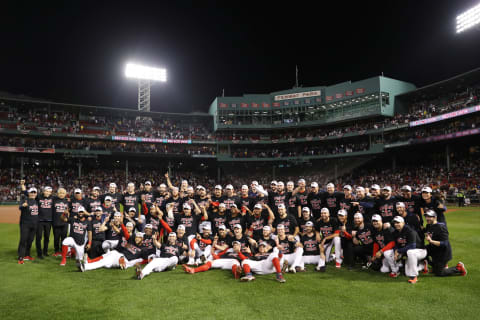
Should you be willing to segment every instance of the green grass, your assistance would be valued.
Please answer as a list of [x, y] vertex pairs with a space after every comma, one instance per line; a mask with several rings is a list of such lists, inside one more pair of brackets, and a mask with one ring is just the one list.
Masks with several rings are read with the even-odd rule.
[[408, 284], [404, 275], [394, 280], [382, 274], [369, 271], [328, 268], [326, 273], [313, 273], [311, 265], [308, 273], [286, 274], [286, 284], [280, 284], [274, 281], [274, 275], [260, 276], [252, 283], [243, 283], [234, 280], [229, 271], [215, 270], [193, 275], [184, 274], [180, 267], [173, 271], [152, 274], [141, 281], [133, 280], [134, 270], [103, 269], [79, 273], [71, 259], [65, 267], [60, 267], [58, 258], [48, 257], [42, 261], [27, 262], [23, 265], [16, 265], [16, 250], [19, 234], [17, 225], [0, 224], [2, 236], [0, 244], [0, 319], [88, 318], [123, 319], [156, 318], [171, 319], [252, 319], [416, 319], [479, 319], [480, 279], [479, 273], [480, 257], [480, 210], [476, 208], [466, 208], [447, 215], [453, 249], [452, 266], [460, 260], [465, 263], [469, 272], [466, 277], [437, 278], [432, 275], [420, 276], [417, 285]]

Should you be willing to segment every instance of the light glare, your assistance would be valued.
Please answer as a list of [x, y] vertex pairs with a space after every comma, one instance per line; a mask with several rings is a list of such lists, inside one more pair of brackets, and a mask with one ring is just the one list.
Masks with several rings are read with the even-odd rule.
[[145, 80], [149, 80], [165, 82], [167, 81], [167, 73], [166, 69], [162, 68], [156, 68], [144, 66], [137, 64], [131, 63], [127, 63], [125, 70], [125, 76], [129, 78], [133, 78]]
[[480, 4], [472, 8], [457, 16], [456, 21], [457, 22], [456, 29], [456, 33], [460, 33], [471, 28], [472, 27], [479, 24], [480, 22]]

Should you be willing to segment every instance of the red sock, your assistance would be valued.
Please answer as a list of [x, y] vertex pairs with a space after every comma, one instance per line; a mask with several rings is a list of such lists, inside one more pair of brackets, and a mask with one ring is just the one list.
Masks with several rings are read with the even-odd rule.
[[272, 261], [272, 263], [275, 268], [277, 273], [281, 273], [281, 269], [280, 262], [278, 258], [273, 258]]
[[212, 264], [209, 260], [208, 262], [203, 265], [196, 268], [194, 270], [195, 274], [197, 272], [201, 272], [206, 271], [210, 269]]
[[102, 260], [103, 258], [103, 256], [101, 256], [91, 259], [87, 257], [87, 262], [90, 263], [96, 262]]
[[198, 241], [196, 239], [192, 239], [190, 242], [190, 246], [192, 250], [196, 249], [194, 247], [194, 244]]
[[251, 273], [251, 270], [249, 265], [248, 264], [244, 264], [243, 267], [244, 273], [246, 274]]
[[76, 255], [76, 250], [73, 248], [71, 248], [70, 253], [71, 253], [71, 257], [75, 257]]
[[141, 263], [139, 264], [143, 265], [148, 264], [148, 259], [143, 259]]
[[68, 248], [70, 247], [63, 245], [62, 246], [62, 261], [60, 262], [65, 263], [66, 261], [66, 256], [68, 252]]
[[235, 275], [237, 269], [237, 265], [235, 263], [232, 267], [232, 274]]

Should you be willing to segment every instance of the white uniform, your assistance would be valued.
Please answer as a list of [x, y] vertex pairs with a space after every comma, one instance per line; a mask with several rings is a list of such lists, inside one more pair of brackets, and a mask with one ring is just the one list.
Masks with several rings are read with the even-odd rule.
[[62, 245], [67, 246], [71, 248], [75, 249], [76, 256], [76, 260], [80, 260], [83, 258], [84, 254], [84, 245], [81, 245], [81, 246], [76, 243], [73, 237], [68, 237], [63, 240]]
[[[327, 260], [327, 262], [329, 262], [333, 260], [330, 256], [333, 245], [335, 248], [335, 260], [336, 262], [341, 264], [342, 263], [341, 254], [341, 241], [340, 237], [334, 237], [329, 243], [324, 245], [325, 251], [325, 256]], [[319, 266], [321, 267], [325, 266], [325, 262], [326, 263], [324, 259], [320, 258], [320, 261]]]
[[117, 246], [119, 242], [119, 240], [106, 240], [102, 242], [102, 247], [105, 252], [109, 252], [111, 250], [115, 249]]
[[174, 267], [177, 265], [178, 261], [178, 257], [176, 256], [171, 256], [173, 257], [165, 258], [155, 258], [150, 262], [146, 265], [142, 271], [143, 276], [146, 276], [153, 272], [161, 272]]
[[394, 257], [394, 251], [395, 250], [391, 249], [384, 252], [383, 253], [382, 265], [380, 269], [381, 273], [387, 273], [389, 272], [398, 273], [399, 269], [399, 265], [395, 262]]
[[405, 267], [405, 272], [406, 276], [410, 277], [414, 277], [418, 276], [419, 271], [423, 270], [424, 268], [424, 263], [419, 263], [419, 261], [425, 259], [427, 255], [427, 250], [425, 249], [411, 249], [407, 251], [407, 259]]
[[274, 251], [269, 255], [267, 259], [256, 261], [248, 259], [242, 261], [242, 265], [243, 267], [246, 263], [250, 266], [251, 272], [261, 275], [268, 274], [276, 273], [276, 270], [272, 262], [273, 258], [278, 258], [280, 262], [280, 265], [282, 265], [284, 260], [283, 259], [283, 254], [281, 259], [280, 257], [279, 259], [279, 251], [276, 247], [272, 250]]
[[[120, 264], [119, 259], [125, 256], [119, 252], [115, 250], [113, 250], [101, 256], [103, 258], [98, 261], [90, 263], [85, 263], [85, 271], [92, 270], [104, 267], [105, 268], [120, 268]], [[136, 259], [130, 261], [125, 258], [125, 269], [133, 266], [137, 263], [144, 261], [142, 258]]]
[[295, 252], [290, 254], [284, 254], [283, 257], [284, 260], [287, 261], [290, 269], [293, 269], [298, 266], [299, 267], [300, 267], [302, 263], [303, 251], [304, 253], [303, 248], [299, 247], [298, 246], [295, 250]]
[[303, 255], [302, 258], [300, 265], [299, 265], [301, 269], [303, 269], [305, 268], [305, 264], [316, 264], [319, 269], [321, 266], [320, 264], [321, 260], [320, 255]]
[[233, 265], [241, 266], [239, 261], [235, 259], [225, 258], [219, 258], [221, 259], [211, 260], [211, 268], [215, 269], [230, 270], [232, 269]]

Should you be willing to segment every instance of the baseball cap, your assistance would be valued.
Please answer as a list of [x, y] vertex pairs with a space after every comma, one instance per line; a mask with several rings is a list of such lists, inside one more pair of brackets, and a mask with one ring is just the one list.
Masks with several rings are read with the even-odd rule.
[[305, 179], [301, 178], [303, 179], [299, 179], [298, 182], [299, 183], [305, 183], [306, 182]]
[[282, 181], [278, 181], [280, 182], [277, 182], [277, 186], [282, 186], [283, 188], [284, 184]]
[[81, 194], [82, 192], [82, 190], [78, 188], [76, 188], [75, 190], [74, 188], [74, 193], [77, 194]]
[[262, 209], [262, 205], [257, 203], [256, 205], [255, 203], [254, 209]]
[[189, 191], [194, 191], [194, 188], [192, 186], [188, 186], [187, 189]]
[[185, 230], [185, 226], [183, 224], [179, 224], [181, 225], [178, 225], [177, 230]]
[[183, 206], [184, 209], [191, 209], [191, 207], [188, 203], [184, 203]]
[[144, 237], [144, 233], [140, 232], [136, 232], [135, 235], [135, 237], [139, 237], [143, 238]]
[[287, 183], [287, 187], [288, 185], [293, 186], [294, 184], [294, 182], [292, 181], [288, 181]]
[[153, 228], [152, 224], [146, 224], [144, 228], [146, 229], [149, 228], [149, 229], [153, 229]]
[[405, 209], [405, 203], [403, 202], [397, 202], [396, 205], [396, 207], [404, 207]]
[[423, 187], [421, 191], [422, 193], [425, 192], [431, 193], [432, 191], [432, 189], [431, 188], [427, 186], [428, 187]]
[[207, 230], [210, 231], [211, 231], [211, 227], [210, 224], [205, 224], [203, 227], [203, 231]]
[[312, 182], [311, 185], [311, 187], [316, 188], [318, 187], [318, 183], [316, 182]]
[[216, 189], [222, 190], [222, 186], [220, 185], [216, 185], [215, 188]]
[[410, 186], [409, 185], [405, 185], [401, 187], [402, 192], [403, 190], [411, 192], [412, 190]]
[[248, 186], [246, 185], [242, 185], [241, 189], [244, 190], [248, 190]]
[[333, 183], [329, 183], [325, 186], [328, 188], [330, 187], [334, 188], [335, 187]]
[[232, 244], [232, 245], [236, 245], [235, 244], [241, 245], [241, 242], [237, 241], [233, 241]]
[[171, 232], [167, 235], [170, 236], [175, 236], [176, 237], [177, 236], [175, 232]]
[[346, 185], [342, 188], [345, 189], [350, 190], [351, 192], [352, 188], [350, 185]]
[[251, 185], [256, 186], [258, 186], [258, 181], [252, 181]]
[[32, 193], [35, 192], [36, 194], [37, 190], [37, 189], [33, 187], [28, 189], [28, 193]]
[[114, 217], [121, 217], [122, 216], [120, 212], [115, 212], [114, 215]]
[[237, 228], [242, 229], [242, 226], [239, 224], [235, 224], [234, 227], [235, 230]]
[[325, 207], [321, 209], [321, 212], [325, 212], [329, 213], [329, 209]]
[[302, 213], [303, 211], [307, 212], [310, 212], [310, 209], [307, 207], [303, 207], [302, 209]]
[[136, 209], [134, 207], [130, 207], [128, 211], [129, 212], [136, 212]]
[[200, 185], [196, 187], [198, 188], [196, 189], [201, 190], [206, 190], [206, 188], [201, 185]]
[[96, 211], [103, 212], [103, 211], [102, 207], [98, 206], [99, 207], [96, 207], [94, 211]]
[[159, 187], [164, 188], [166, 188], [166, 185], [163, 183], [159, 185]]
[[182, 184], [187, 184], [188, 186], [188, 180], [182, 180]]
[[275, 180], [273, 180], [273, 182], [272, 180], [270, 184], [273, 185], [277, 185], [277, 181]]
[[262, 230], [271, 231], [271, 227], [268, 225], [267, 225], [262, 228], [264, 229]]
[[372, 217], [372, 221], [382, 221], [382, 217], [379, 215], [378, 214], [374, 214]]
[[219, 230], [226, 230], [226, 226], [223, 224], [219, 226], [218, 229]]
[[278, 209], [285, 209], [286, 208], [284, 204], [282, 203], [278, 205]]
[[113, 187], [117, 188], [117, 187], [116, 183], [111, 183], [110, 182], [109, 187]]
[[435, 217], [437, 216], [436, 212], [433, 210], [427, 210], [425, 213], [426, 216]]
[[232, 205], [231, 203], [231, 208], [234, 207], [234, 208], [238, 208], [236, 204], [234, 202]]
[[228, 184], [225, 189], [229, 190], [233, 190], [234, 189], [232, 185], [230, 184]]
[[267, 243], [264, 241], [260, 241], [259, 244], [259, 246], [267, 246]]
[[378, 184], [374, 184], [369, 188], [371, 189], [380, 190], [380, 186]]
[[177, 187], [173, 187], [171, 188], [173, 192], [174, 191], [178, 192], [179, 190], [179, 188]]
[[134, 226], [132, 222], [127, 222], [126, 227], [133, 227]]
[[404, 221], [403, 217], [399, 216], [397, 216], [393, 218], [393, 222], [404, 223]]
[[84, 207], [83, 206], [79, 206], [78, 208], [78, 212], [85, 212], [86, 211]]
[[112, 197], [108, 196], [106, 196], [104, 200], [105, 201], [112, 201]]
[[96, 186], [95, 187], [94, 186], [92, 190], [96, 190], [100, 191], [101, 190], [100, 187]]
[[383, 190], [387, 190], [391, 192], [392, 190], [393, 189], [389, 186], [385, 186], [384, 185]]
[[143, 184], [147, 185], [151, 185], [153, 184], [149, 181], [147, 181]]
[[361, 187], [363, 186], [359, 186], [355, 189], [358, 191], [360, 191], [365, 192], [365, 188]]
[[145, 215], [141, 215], [137, 218], [134, 219], [137, 220], [143, 220], [144, 222], [145, 218]]
[[134, 186], [136, 185], [132, 182], [130, 182], [130, 184], [129, 182], [127, 186]]
[[44, 189], [46, 191], [52, 191], [52, 187], [48, 186], [45, 186]]
[[347, 214], [346, 210], [342, 209], [338, 211], [337, 215], [342, 216], [347, 216]]
[[354, 218], [363, 218], [363, 217], [362, 213], [358, 212], [354, 214]]
[[282, 229], [284, 229], [285, 228], [283, 224], [279, 224], [278, 226], [277, 224], [277, 230]]
[[308, 226], [313, 227], [314, 225], [315, 224], [311, 221], [307, 221], [305, 224], [305, 226]]

